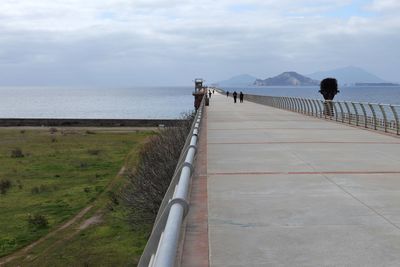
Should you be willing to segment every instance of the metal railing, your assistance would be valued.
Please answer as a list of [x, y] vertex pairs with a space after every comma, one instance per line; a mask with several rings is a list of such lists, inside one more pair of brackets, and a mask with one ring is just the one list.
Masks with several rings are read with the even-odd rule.
[[152, 232], [140, 259], [138, 266], [143, 267], [157, 267], [162, 266], [170, 267], [174, 266], [176, 261], [181, 229], [184, 218], [189, 210], [188, 197], [189, 187], [194, 168], [193, 164], [197, 148], [199, 131], [204, 105], [204, 98], [197, 112], [191, 128], [190, 133], [187, 138], [171, 182], [160, 206], [153, 228]]
[[249, 101], [274, 107], [289, 110], [307, 115], [331, 120], [357, 126], [400, 135], [400, 124], [399, 120], [400, 110], [400, 105], [395, 105], [371, 103], [365, 103], [345, 101], [325, 101], [313, 99], [290, 97], [278, 97], [270, 96], [250, 95], [246, 94], [245, 99]]

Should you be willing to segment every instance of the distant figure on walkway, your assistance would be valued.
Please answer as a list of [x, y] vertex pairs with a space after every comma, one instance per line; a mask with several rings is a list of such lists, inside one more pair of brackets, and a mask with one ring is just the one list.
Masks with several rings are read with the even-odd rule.
[[213, 89], [213, 95], [215, 93], [215, 89]]
[[210, 89], [208, 93], [209, 94], [209, 98], [211, 98], [212, 93]]
[[242, 90], [239, 95], [240, 103], [243, 103], [244, 95], [242, 92]]
[[237, 101], [237, 93], [235, 90], [233, 93], [234, 103], [238, 102]]
[[229, 91], [227, 91], [226, 94], [227, 97], [229, 97]]

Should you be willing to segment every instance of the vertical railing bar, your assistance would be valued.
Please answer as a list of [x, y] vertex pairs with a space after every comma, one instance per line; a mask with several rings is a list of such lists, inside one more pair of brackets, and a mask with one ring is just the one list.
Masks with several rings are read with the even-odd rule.
[[356, 126], [359, 126], [359, 118], [358, 111], [354, 102], [351, 102], [352, 105], [355, 112], [356, 120]]
[[348, 123], [351, 124], [351, 117], [352, 119], [350, 108], [349, 110], [349, 106], [347, 102], [344, 102], [346, 109], [348, 113]]
[[323, 114], [323, 102], [320, 100], [316, 100], [319, 108], [319, 112], [320, 116], [318, 117], [322, 118]]
[[311, 116], [314, 116], [314, 107], [313, 107], [311, 99], [307, 99], [307, 100], [309, 103], [311, 110]]
[[383, 106], [380, 104], [378, 104], [379, 107], [382, 113], [384, 121], [383, 120], [384, 124], [384, 130], [385, 132], [389, 131], [387, 129], [387, 123], [388, 125], [387, 120], [387, 116]]
[[392, 105], [390, 105], [390, 107], [394, 116], [396, 124], [396, 134], [399, 135], [400, 133], [399, 117], [397, 112], [394, 106]]
[[313, 99], [311, 100], [315, 108], [315, 117], [318, 117], [318, 108], [317, 103], [316, 105], [317, 100]]
[[343, 108], [340, 101], [337, 102], [337, 103], [339, 107], [341, 115], [341, 122], [344, 123], [344, 113]]
[[336, 104], [337, 103], [332, 101], [333, 109], [334, 107], [334, 111], [335, 115], [334, 113], [335, 119], [337, 122], [338, 120], [338, 114]]
[[367, 116], [366, 110], [363, 104], [364, 103], [359, 103], [360, 106], [362, 110], [364, 118], [364, 127], [367, 128], [368, 128], [367, 119], [368, 119]]
[[373, 116], [373, 120], [374, 130], [377, 130], [377, 119], [375, 111], [375, 109], [374, 109], [372, 104], [370, 103], [368, 103], [368, 105], [370, 108]]

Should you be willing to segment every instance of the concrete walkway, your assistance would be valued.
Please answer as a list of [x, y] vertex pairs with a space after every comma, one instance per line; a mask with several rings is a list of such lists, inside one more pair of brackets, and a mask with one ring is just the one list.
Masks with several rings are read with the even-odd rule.
[[232, 98], [215, 94], [211, 99], [207, 112], [207, 126], [208, 224], [210, 266], [400, 266], [400, 139], [373, 132], [252, 103], [234, 103]]

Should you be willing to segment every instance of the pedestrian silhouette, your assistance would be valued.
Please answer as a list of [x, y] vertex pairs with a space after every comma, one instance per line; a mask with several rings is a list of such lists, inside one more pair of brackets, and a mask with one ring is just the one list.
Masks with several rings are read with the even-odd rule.
[[234, 103], [238, 102], [237, 101], [237, 93], [235, 90], [233, 93]]
[[240, 101], [240, 103], [243, 103], [244, 95], [241, 91], [239, 95]]
[[226, 94], [227, 97], [229, 97], [229, 91], [227, 91]]
[[211, 94], [211, 90], [207, 93], [209, 94], [209, 98], [211, 98], [212, 92]]

